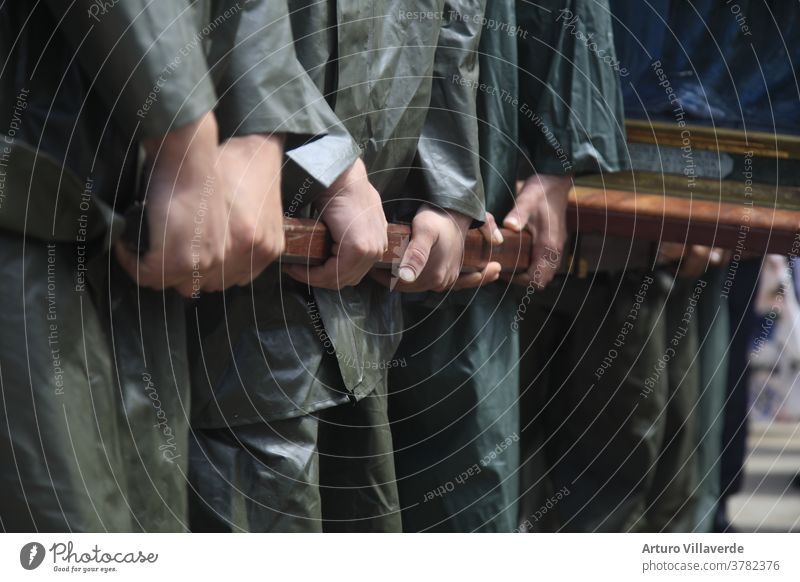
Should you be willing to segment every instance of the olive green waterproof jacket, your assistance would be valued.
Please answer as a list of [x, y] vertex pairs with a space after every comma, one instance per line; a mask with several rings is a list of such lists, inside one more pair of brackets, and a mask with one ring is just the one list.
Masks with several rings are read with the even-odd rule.
[[[313, 198], [333, 183], [357, 158], [363, 157], [372, 183], [381, 194], [389, 220], [410, 220], [421, 202], [460, 212], [478, 221], [484, 218], [483, 188], [480, 175], [475, 90], [478, 74], [477, 49], [483, 22], [484, 0], [425, 0], [351, 0], [331, 1], [289, 0], [295, 52], [315, 90], [314, 97], [294, 103], [297, 113], [322, 102], [336, 115], [323, 136], [289, 138], [283, 180], [285, 211], [291, 215], [313, 215]], [[369, 395], [383, 381], [400, 338], [402, 323], [398, 297], [368, 278], [359, 285], [336, 291], [301, 289], [293, 282], [276, 282], [281, 273], [273, 268], [253, 284], [253, 292], [226, 291], [225, 299], [205, 301], [202, 314], [203, 360], [198, 376], [193, 423], [208, 428], [248, 424], [297, 416]], [[334, 371], [325, 361], [335, 354]]]
[[304, 140], [322, 137], [337, 121], [327, 102], [314, 100], [317, 90], [301, 66], [294, 50], [286, 3], [273, 0], [180, 2], [139, 0], [52, 2], [6, 2], [0, 5], [0, 252], [4, 256], [0, 364], [0, 488], [6, 495], [0, 505], [0, 529], [60, 531], [130, 530], [167, 531], [185, 528], [189, 393], [183, 303], [177, 295], [139, 289], [116, 265], [108, 245], [122, 233], [124, 211], [137, 197], [141, 139], [161, 136], [213, 110], [218, 116], [221, 138], [258, 132], [285, 132]]

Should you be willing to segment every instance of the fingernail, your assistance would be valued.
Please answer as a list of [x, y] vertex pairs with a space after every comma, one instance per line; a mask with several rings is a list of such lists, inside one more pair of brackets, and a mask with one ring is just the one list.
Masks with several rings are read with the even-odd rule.
[[414, 272], [411, 268], [407, 267], [401, 267], [398, 272], [398, 276], [403, 282], [411, 283], [415, 281], [416, 277]]
[[510, 228], [518, 229], [520, 228], [520, 224], [518, 220], [514, 217], [509, 217], [504, 221], [506, 225]]
[[492, 235], [494, 244], [502, 244], [504, 240], [503, 236], [501, 232], [498, 228], [495, 228]]

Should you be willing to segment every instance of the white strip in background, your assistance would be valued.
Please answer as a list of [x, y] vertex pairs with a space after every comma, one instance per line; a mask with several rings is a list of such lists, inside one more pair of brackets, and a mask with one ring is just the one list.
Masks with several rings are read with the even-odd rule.
[[731, 534], [727, 535], [655, 534], [461, 534], [346, 535], [254, 534], [0, 534], [0, 581], [48, 580], [175, 581], [186, 582], [213, 580], [221, 582], [251, 581], [390, 582], [468, 581], [497, 582], [572, 580], [735, 580], [800, 581], [800, 536], [789, 534]]

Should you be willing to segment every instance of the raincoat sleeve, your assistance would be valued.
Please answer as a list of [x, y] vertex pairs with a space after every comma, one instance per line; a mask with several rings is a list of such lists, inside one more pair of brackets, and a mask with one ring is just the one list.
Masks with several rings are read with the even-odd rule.
[[124, 0], [110, 5], [93, 0], [77, 0], [70, 2], [47, 0], [49, 8], [59, 22], [59, 28], [67, 42], [77, 55], [87, 80], [109, 106], [115, 121], [128, 131], [138, 129], [142, 137], [157, 137], [172, 129], [188, 124], [214, 108], [216, 99], [202, 49], [201, 39], [191, 10], [187, 2], [155, 2], [148, 0]]
[[335, 92], [335, 83], [326, 77], [331, 62], [336, 62], [336, 50], [337, 28], [331, 26], [328, 4], [310, 0], [289, 0], [287, 4], [290, 11], [296, 56], [303, 73], [302, 78], [305, 88], [301, 101], [294, 103], [294, 111], [308, 115], [313, 111], [321, 119], [324, 133], [310, 136], [288, 135], [285, 147], [287, 162], [284, 166], [282, 178], [285, 207], [290, 215], [303, 208], [321, 192], [328, 187], [361, 156], [361, 149], [329, 104], [325, 96]]
[[483, 184], [480, 175], [478, 126], [476, 106], [476, 90], [479, 84], [478, 49], [486, 4], [485, 0], [454, 0], [445, 3], [443, 23], [434, 60], [432, 93], [430, 107], [419, 143], [417, 157], [425, 198], [435, 206], [456, 211], [482, 222], [485, 216]]
[[326, 113], [325, 117], [329, 120], [324, 135], [303, 139], [296, 138], [287, 140], [286, 149], [287, 162], [282, 175], [285, 202], [289, 202], [291, 211], [304, 207], [325, 189], [331, 186], [335, 180], [349, 168], [361, 155], [361, 150], [342, 123], [328, 106], [321, 94], [302, 107], [318, 107]]
[[[327, 126], [325, 136], [313, 137], [305, 141], [287, 140], [286, 151], [287, 163], [284, 167], [283, 177], [284, 201], [290, 201], [290, 209], [302, 208], [329, 186], [361, 156], [361, 150], [345, 128], [331, 110], [331, 123]], [[314, 103], [325, 105], [324, 99], [320, 96], [322, 100]]]
[[517, 0], [520, 105], [519, 110], [520, 140], [528, 151], [531, 170], [538, 173], [560, 175], [618, 171], [626, 167], [624, 120], [618, 65], [614, 46], [611, 19], [607, 0], [542, 0], [535, 3]]
[[255, 133], [287, 133], [302, 136], [306, 139], [326, 135], [334, 120], [332, 112], [306, 73], [296, 55], [286, 0], [252, 0], [243, 4], [237, 0], [220, 0], [215, 2], [208, 27], [218, 23], [209, 52], [209, 64], [219, 98], [216, 109], [221, 139]]

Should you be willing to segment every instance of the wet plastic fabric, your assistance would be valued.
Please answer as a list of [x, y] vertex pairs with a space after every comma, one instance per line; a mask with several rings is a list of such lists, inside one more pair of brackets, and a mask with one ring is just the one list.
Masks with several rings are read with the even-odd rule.
[[[393, 218], [410, 219], [422, 200], [483, 221], [484, 197], [478, 161], [478, 134], [473, 86], [479, 72], [474, 54], [480, 34], [484, 2], [473, 0], [409, 2], [404, 0], [351, 0], [334, 3], [294, 0], [290, 2], [297, 55], [319, 89], [319, 98], [328, 97], [355, 149], [343, 147], [338, 130], [302, 147], [302, 157], [292, 154], [293, 163], [285, 170], [285, 197], [317, 187], [316, 175], [327, 173], [331, 155], [348, 166], [361, 154], [370, 174], [370, 180], [386, 202], [403, 198], [404, 204], [386, 206]], [[385, 371], [369, 365], [391, 359], [399, 338], [385, 335], [384, 318], [371, 316], [372, 311], [390, 309], [390, 303], [380, 308], [374, 302], [375, 294], [368, 284], [336, 292], [316, 289], [315, 296], [324, 325], [341, 361], [358, 362], [356, 366], [339, 366], [346, 385], [359, 398], [385, 380]], [[361, 318], [363, 325], [351, 325], [353, 317]], [[405, 214], [398, 206], [411, 211]]]
[[[430, 293], [404, 302], [406, 334], [396, 357], [409, 365], [392, 369], [390, 375], [390, 410], [405, 531], [511, 531], [516, 527], [519, 470], [518, 335], [513, 323], [523, 291], [501, 282], [482, 289], [444, 295]], [[576, 172], [620, 169], [624, 140], [617, 121], [621, 118], [621, 97], [613, 70], [605, 67], [556, 20], [562, 7], [580, 16], [597, 34], [611, 29], [607, 16], [598, 2], [489, 2], [486, 19], [480, 47], [480, 80], [488, 89], [478, 91], [481, 164], [487, 207], [500, 221], [513, 206], [518, 158], [537, 171], [559, 174]]]
[[[385, 398], [385, 382], [372, 387], [368, 394], [350, 392], [343, 383], [341, 368], [362, 368], [363, 362], [339, 357], [322, 322], [316, 301], [305, 285], [281, 276], [279, 265], [273, 265], [250, 286], [204, 296], [189, 309], [190, 349], [192, 356], [193, 428], [189, 477], [191, 485], [190, 524], [193, 531], [313, 532], [318, 531], [400, 531], [400, 519]], [[361, 287], [374, 295], [367, 312], [352, 312], [352, 319], [340, 325], [365, 326], [367, 316], [373, 329], [383, 324], [389, 342], [396, 322], [397, 300], [386, 301], [387, 290], [368, 280]], [[377, 368], [384, 360], [367, 360]], [[383, 345], [377, 342], [366, 348], [374, 350]]]
[[[199, 329], [193, 369], [195, 404], [193, 423], [199, 436], [192, 478], [201, 494], [193, 505], [192, 525], [198, 529], [237, 528], [255, 531], [308, 530], [320, 499], [325, 500], [326, 476], [308, 464], [309, 449], [347, 453], [346, 434], [321, 428], [327, 417], [340, 414], [349, 423], [347, 410], [374, 401], [383, 411], [355, 432], [371, 452], [348, 466], [338, 459], [340, 479], [348, 488], [364, 486], [359, 502], [338, 503], [341, 518], [359, 518], [348, 526], [357, 530], [399, 530], [394, 474], [387, 480], [386, 461], [391, 466], [391, 442], [385, 408], [386, 374], [401, 335], [400, 299], [370, 279], [337, 292], [313, 290], [281, 277], [279, 269], [273, 267], [247, 288], [205, 297], [190, 314], [191, 325]], [[478, 166], [474, 90], [451, 80], [455, 74], [470, 82], [477, 79], [476, 49], [484, 3], [470, 0], [416, 2], [351, 0], [335, 2], [290, 1], [296, 55], [317, 87], [317, 101], [329, 101], [337, 119], [324, 137], [295, 144], [284, 172], [284, 200], [297, 200], [300, 209], [361, 155], [365, 162], [372, 182], [387, 202], [412, 194], [412, 210], [423, 200], [483, 219], [483, 192]], [[282, 499], [289, 475], [304, 476], [292, 489], [293, 499]], [[236, 453], [231, 452], [231, 437], [247, 433]], [[440, 139], [444, 130], [459, 139], [459, 148]], [[293, 427], [282, 442], [273, 435], [287, 425]], [[241, 471], [235, 464], [244, 452], [251, 457]], [[295, 103], [299, 110], [311, 101], [305, 100]], [[453, 19], [450, 8], [465, 16]], [[323, 502], [321, 519], [328, 520]], [[421, 11], [432, 17], [413, 16]]]
[[[353, 368], [353, 374], [361, 372], [364, 362], [337, 357], [328, 329], [323, 325], [317, 304], [306, 286], [288, 278], [274, 264], [248, 288], [233, 288], [221, 293], [208, 294], [192, 304], [189, 317], [191, 328], [198, 330], [192, 337], [194, 360], [194, 381], [192, 423], [195, 428], [218, 428], [246, 425], [302, 416], [367, 395], [359, 391], [352, 393], [341, 385], [341, 367]], [[367, 317], [375, 330], [380, 324], [390, 339], [397, 319], [397, 301], [386, 301], [387, 291], [376, 283], [368, 281], [364, 284], [376, 298], [368, 304], [371, 309], [360, 313], [353, 312], [347, 325], [367, 325]], [[378, 362], [378, 355], [368, 351], [384, 344], [376, 342], [377, 346], [361, 345], [370, 359], [365, 363]], [[343, 323], [341, 328], [352, 334]]]
[[[385, 387], [381, 387], [357, 403], [331, 407], [314, 414], [248, 425], [216, 429], [197, 429], [193, 432], [190, 477], [193, 484], [190, 511], [192, 528], [196, 531], [325, 532], [395, 532], [401, 529], [391, 438], [387, 420]], [[335, 371], [336, 359], [327, 355], [321, 365]]]
[[[105, 10], [91, 0], [73, 2], [5, 3], [0, 10], [0, 60], [7, 65], [0, 80], [0, 175], [0, 254], [2, 258], [0, 387], [3, 396], [0, 414], [0, 477], [4, 494], [0, 503], [0, 529], [20, 531], [174, 531], [188, 528], [186, 489], [188, 450], [189, 388], [183, 301], [171, 292], [157, 293], [137, 288], [117, 267], [107, 250], [123, 229], [122, 213], [136, 196], [139, 138], [163, 135], [219, 105], [224, 136], [279, 129], [310, 135], [324, 134], [330, 110], [311, 107], [289, 119], [279, 110], [277, 101], [302, 99], [310, 84], [292, 81], [291, 64], [301, 70], [288, 37], [286, 6], [270, 1], [248, 2], [245, 9], [235, 2], [196, 3], [189, 11], [176, 2], [125, 1]], [[227, 50], [247, 32], [238, 24], [270, 23], [282, 15], [284, 35], [266, 34], [247, 44], [247, 56]], [[238, 20], [239, 11], [246, 10], [255, 20]], [[276, 101], [265, 115], [266, 97]], [[276, 61], [262, 58], [270, 53], [282, 56]], [[213, 83], [221, 89], [219, 103]]]
[[[319, 99], [328, 98], [356, 148], [354, 153], [329, 136], [306, 145], [302, 156], [290, 156], [298, 164], [287, 169], [286, 188], [297, 190], [307, 177], [313, 178], [331, 164], [331, 157], [354, 160], [361, 152], [373, 184], [386, 201], [402, 196], [414, 196], [416, 207], [421, 199], [471, 216], [477, 220], [483, 220], [483, 195], [477, 152], [474, 85], [479, 71], [475, 55], [481, 28], [484, 0], [430, 0], [411, 2], [404, 0], [348, 0], [335, 3], [289, 0], [298, 57], [319, 89]], [[410, 167], [417, 167], [417, 183], [407, 184]]]
[[467, 306], [449, 303], [436, 307], [422, 302], [408, 302], [404, 307], [405, 324], [414, 330], [406, 334], [395, 358], [405, 365], [391, 369], [389, 402], [404, 531], [470, 532], [475, 531], [510, 532], [515, 525], [519, 458], [518, 378], [518, 354], [517, 335], [509, 328], [517, 306], [510, 289], [495, 285], [476, 293], [474, 302]]
[[[188, 383], [182, 303], [178, 295], [139, 290], [127, 276], [108, 262], [108, 256], [89, 246], [85, 279], [76, 279], [76, 263], [81, 249], [68, 243], [45, 243], [6, 233], [0, 235], [0, 261], [4, 283], [0, 291], [0, 376], [3, 399], [0, 408], [0, 477], [3, 494], [0, 504], [0, 522], [6, 531], [175, 531], [187, 528], [185, 481], [188, 457]], [[158, 314], [141, 327], [140, 312]]]
[[[608, 2], [582, 0], [534, 2], [519, 0], [517, 4], [518, 25], [529, 34], [519, 39], [520, 79], [520, 139], [529, 152], [528, 162], [536, 173], [561, 175], [617, 171], [625, 167], [627, 158], [622, 111], [622, 96], [617, 69], [613, 65], [616, 58]], [[548, 66], [550, 59], [556, 60]]]
[[[623, 80], [626, 114], [631, 117], [676, 120], [676, 109], [681, 108], [686, 112], [686, 120], [723, 127], [791, 133], [800, 132], [800, 118], [795, 69], [800, 53], [800, 8], [796, 3], [777, 0], [742, 0], [735, 2], [719, 2], [715, 0], [695, 0], [691, 2], [659, 0], [644, 5], [623, 0], [613, 0], [611, 4], [615, 20], [615, 39], [621, 63], [628, 73]], [[666, 77], [659, 78], [652, 65], [659, 61]], [[665, 80], [675, 93], [678, 101], [670, 103]]]
[[[109, 208], [116, 198], [122, 206], [132, 200], [136, 159], [128, 144], [138, 119], [135, 113], [173, 53], [188, 39], [193, 25], [164, 4], [135, 21], [133, 17], [145, 3], [129, 2], [108, 13], [103, 25], [82, 39], [93, 19], [86, 16], [89, 2], [79, 3], [66, 16], [62, 28], [50, 39], [58, 19], [67, 9], [55, 1], [52, 5], [5, 4], [1, 19], [4, 62], [9, 62], [2, 80], [2, 130], [9, 153], [0, 216], [3, 283], [0, 316], [2, 321], [0, 459], [4, 494], [0, 506], [3, 529], [21, 531], [168, 531], [186, 528], [185, 480], [188, 388], [181, 306], [176, 296], [141, 291], [109, 262], [105, 247], [111, 226], [121, 224]], [[171, 87], [186, 94], [177, 102], [167, 91], [139, 127], [142, 134], [156, 134], [163, 116], [185, 122], [214, 106], [209, 83], [203, 81], [202, 55], [188, 58], [184, 72]], [[156, 43], [148, 16], [175, 25], [169, 38]], [[126, 85], [125, 80], [137, 58], [136, 43], [145, 41], [152, 50]], [[85, 43], [76, 55], [80, 66], [71, 63], [75, 34]], [[139, 308], [154, 317], [140, 328]], [[120, 96], [113, 115], [107, 106]], [[179, 106], [194, 88], [194, 98]], [[97, 58], [108, 56], [105, 67]]]

